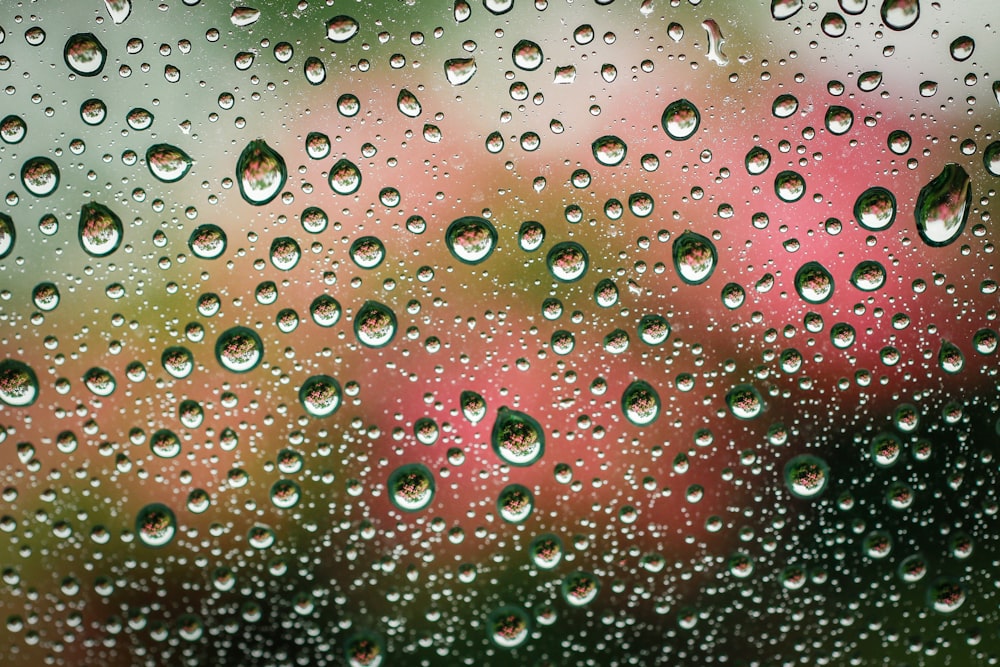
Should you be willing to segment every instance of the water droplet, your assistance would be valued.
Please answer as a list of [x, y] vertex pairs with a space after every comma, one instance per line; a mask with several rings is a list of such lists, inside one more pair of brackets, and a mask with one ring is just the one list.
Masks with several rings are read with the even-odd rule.
[[380, 639], [374, 635], [368, 634], [354, 635], [344, 643], [344, 653], [349, 667], [382, 667], [384, 654], [384, 648]]
[[850, 282], [858, 289], [865, 291], [875, 291], [881, 288], [885, 283], [887, 279], [887, 274], [883, 265], [877, 261], [871, 260], [866, 260], [858, 264], [852, 272], [850, 278]]
[[902, 444], [899, 438], [892, 432], [885, 431], [876, 435], [872, 440], [870, 451], [873, 462], [880, 468], [887, 468], [893, 466], [898, 460], [902, 451]]
[[988, 328], [984, 328], [977, 331], [973, 337], [973, 343], [977, 353], [985, 355], [992, 354], [997, 350], [1000, 339], [997, 332]]
[[575, 65], [566, 65], [562, 66], [556, 66], [553, 77], [553, 83], [561, 85], [566, 85], [574, 83], [577, 75], [577, 70]]
[[346, 93], [339, 96], [337, 104], [338, 110], [344, 117], [352, 117], [358, 114], [360, 110], [360, 101], [354, 94]]
[[629, 208], [633, 215], [642, 218], [647, 217], [652, 214], [654, 207], [654, 201], [652, 196], [643, 192], [638, 192], [630, 195], [628, 201]]
[[370, 348], [381, 348], [392, 342], [397, 329], [397, 321], [394, 312], [387, 306], [375, 301], [370, 300], [365, 302], [358, 312], [354, 319], [354, 333], [359, 342]]
[[109, 15], [115, 25], [119, 25], [125, 22], [131, 13], [132, 7], [131, 0], [105, 0], [105, 5]]
[[534, 508], [534, 497], [530, 490], [519, 484], [510, 484], [499, 493], [496, 503], [498, 513], [502, 519], [510, 523], [521, 523], [528, 519]]
[[614, 65], [609, 63], [605, 63], [601, 68], [601, 76], [607, 83], [611, 83], [615, 81], [617, 77], [617, 69]]
[[402, 466], [393, 471], [390, 475], [387, 483], [390, 499], [397, 508], [409, 512], [415, 512], [426, 508], [432, 502], [435, 492], [435, 480], [429, 469], [423, 465], [414, 463]]
[[0, 122], [0, 139], [9, 144], [16, 144], [23, 140], [26, 135], [27, 130], [27, 126], [25, 122], [20, 116], [14, 115], [7, 115]]
[[965, 361], [964, 356], [960, 349], [955, 345], [948, 341], [943, 341], [938, 354], [938, 363], [942, 370], [949, 374], [957, 374], [963, 369]]
[[294, 481], [282, 479], [275, 482], [270, 489], [270, 498], [273, 505], [280, 509], [290, 509], [296, 506], [300, 500], [301, 494], [300, 487]]
[[335, 413], [340, 406], [342, 393], [339, 383], [332, 377], [325, 375], [315, 375], [305, 381], [299, 391], [299, 401], [307, 413], [314, 417], [326, 417]]
[[320, 208], [311, 206], [304, 209], [300, 215], [300, 221], [302, 226], [305, 231], [311, 234], [319, 234], [326, 230], [329, 222], [327, 214]]
[[500, 15], [508, 12], [513, 8], [514, 0], [483, 0], [483, 6], [494, 15]]
[[931, 246], [945, 246], [955, 241], [962, 233], [969, 215], [972, 190], [970, 177], [963, 167], [955, 163], [948, 163], [937, 176], [921, 189], [915, 205], [915, 213], [917, 229], [924, 242]]
[[260, 19], [261, 12], [254, 8], [242, 6], [238, 6], [233, 9], [230, 18], [232, 25], [239, 27], [246, 27], [255, 23]]
[[604, 350], [611, 354], [620, 354], [625, 352], [629, 346], [630, 340], [627, 332], [622, 329], [615, 329], [604, 337], [602, 344]]
[[194, 255], [203, 259], [214, 259], [223, 255], [227, 246], [227, 238], [225, 232], [219, 227], [213, 224], [203, 224], [193, 230], [188, 240], [188, 246]]
[[790, 94], [782, 94], [776, 98], [772, 105], [772, 112], [775, 117], [780, 118], [787, 118], [793, 115], [798, 109], [799, 103], [796, 97]]
[[512, 50], [512, 57], [516, 66], [522, 70], [531, 71], [538, 69], [541, 65], [544, 59], [542, 50], [537, 43], [527, 40], [522, 39], [516, 43]]
[[545, 437], [543, 429], [536, 420], [524, 413], [503, 406], [499, 410], [491, 435], [492, 449], [502, 461], [513, 466], [528, 466], [539, 460], [543, 455], [545, 446]]
[[914, 496], [913, 489], [908, 485], [900, 481], [895, 481], [890, 485], [886, 491], [886, 500], [890, 507], [897, 510], [901, 510], [906, 509], [911, 506], [914, 500]]
[[545, 228], [538, 221], [527, 221], [521, 224], [518, 234], [519, 245], [525, 252], [532, 252], [540, 248], [544, 241], [545, 237]]
[[669, 322], [661, 316], [656, 314], [647, 314], [641, 318], [638, 327], [639, 338], [646, 344], [652, 346], [661, 344], [665, 342], [671, 333], [671, 328]]
[[900, 31], [910, 28], [918, 20], [920, 13], [920, 7], [919, 0], [883, 0], [880, 12], [883, 23], [889, 28], [896, 31]]
[[726, 395], [726, 404], [731, 414], [739, 419], [747, 420], [757, 418], [764, 410], [764, 405], [763, 398], [753, 385], [744, 385], [734, 386]]
[[745, 160], [745, 166], [749, 175], [759, 175], [764, 173], [769, 167], [771, 163], [771, 155], [767, 150], [758, 146], [756, 146], [747, 153]]
[[543, 534], [535, 537], [532, 542], [529, 551], [532, 563], [540, 569], [545, 570], [553, 569], [561, 562], [563, 554], [563, 545], [561, 540], [558, 536], [551, 534]]
[[871, 231], [881, 231], [889, 228], [893, 223], [896, 217], [896, 200], [893, 194], [888, 190], [879, 186], [875, 186], [868, 189], [861, 194], [856, 201], [854, 208], [854, 214], [858, 222], [862, 227]]
[[487, 404], [485, 400], [481, 395], [474, 391], [467, 390], [460, 393], [460, 405], [464, 417], [473, 424], [479, 423], [487, 415]]
[[139, 131], [147, 130], [152, 124], [154, 120], [154, 114], [143, 108], [132, 108], [126, 116], [126, 121], [130, 128]]
[[821, 22], [821, 29], [826, 36], [833, 38], [838, 38], [846, 34], [847, 24], [843, 16], [835, 12], [827, 12], [824, 16]]
[[360, 188], [362, 180], [362, 176], [358, 167], [353, 163], [346, 159], [341, 159], [331, 167], [329, 174], [329, 185], [334, 192], [341, 195], [349, 195], [354, 193]]
[[983, 153], [983, 164], [988, 173], [996, 177], [1000, 177], [1000, 141], [995, 141], [986, 146]]
[[627, 147], [624, 141], [617, 137], [612, 135], [605, 135], [595, 140], [592, 144], [592, 152], [595, 158], [600, 164], [608, 166], [615, 166], [621, 163], [625, 159], [627, 152]]
[[78, 33], [70, 37], [67, 41], [64, 48], [64, 58], [67, 65], [73, 72], [86, 77], [94, 76], [100, 73], [104, 66], [107, 54], [107, 50], [93, 33]]
[[553, 246], [548, 253], [546, 259], [546, 265], [552, 277], [561, 282], [574, 282], [582, 278], [587, 272], [589, 265], [589, 256], [583, 246], [575, 242], [565, 241]]
[[634, 425], [643, 426], [650, 424], [658, 418], [660, 410], [660, 397], [654, 388], [644, 381], [636, 380], [631, 383], [622, 395], [621, 404], [624, 416]]
[[493, 252], [497, 244], [498, 236], [496, 229], [489, 220], [476, 216], [466, 216], [457, 219], [450, 224], [445, 234], [446, 245], [453, 256], [463, 263], [474, 265], [485, 261]]
[[859, 76], [857, 84], [859, 89], [863, 92], [870, 92], [875, 90], [881, 84], [883, 76], [880, 71], [866, 71]]
[[954, 39], [950, 44], [949, 48], [951, 56], [955, 61], [960, 62], [964, 61], [971, 57], [975, 49], [975, 42], [972, 37], [964, 35]]
[[269, 252], [269, 258], [273, 266], [278, 269], [284, 271], [290, 270], [297, 265], [301, 257], [301, 250], [297, 242], [292, 237], [278, 237], [272, 241]]
[[825, 124], [828, 130], [835, 135], [842, 135], [848, 132], [852, 128], [854, 117], [852, 111], [842, 106], [833, 105], [827, 111], [825, 118]]
[[320, 295], [313, 300], [310, 306], [310, 316], [317, 325], [326, 328], [334, 326], [340, 319], [342, 311], [340, 303], [335, 299], [328, 295]]
[[723, 304], [730, 310], [734, 310], [742, 306], [746, 298], [746, 293], [743, 287], [736, 283], [728, 283], [723, 287], [721, 296]]
[[90, 255], [96, 257], [106, 256], [117, 250], [122, 241], [124, 233], [123, 225], [119, 217], [107, 207], [98, 203], [92, 202], [82, 205], [80, 213], [78, 231], [79, 242], [84, 250]]
[[328, 20], [326, 25], [327, 31], [327, 39], [333, 42], [340, 43], [346, 42], [353, 38], [359, 31], [359, 22], [350, 16], [342, 15], [332, 17]]
[[215, 348], [216, 357], [219, 363], [228, 370], [238, 373], [249, 372], [258, 366], [262, 359], [264, 350], [262, 341], [257, 333], [250, 329], [238, 326], [229, 329], [219, 336]]
[[706, 30], [708, 41], [707, 52], [706, 56], [708, 60], [715, 63], [720, 66], [724, 66], [729, 63], [729, 59], [721, 50], [722, 44], [726, 41], [717, 22], [712, 19], [707, 19], [701, 23], [701, 27]]
[[804, 196], [806, 189], [805, 179], [795, 171], [786, 170], [778, 173], [775, 178], [774, 185], [774, 190], [779, 199], [789, 203], [797, 201]]
[[159, 429], [151, 437], [149, 441], [152, 453], [157, 457], [167, 459], [174, 458], [180, 454], [182, 449], [181, 442], [177, 435], [173, 432], [167, 429]]
[[51, 195], [59, 186], [60, 173], [57, 164], [47, 157], [40, 156], [31, 158], [24, 163], [21, 170], [21, 181], [25, 188], [32, 194], [38, 197], [45, 197]]
[[696, 106], [686, 99], [679, 99], [668, 105], [663, 112], [661, 118], [661, 124], [664, 130], [670, 138], [679, 141], [686, 140], [694, 136], [700, 125], [700, 114]]
[[676, 272], [683, 282], [692, 285], [702, 284], [710, 278], [717, 265], [717, 252], [713, 243], [706, 237], [691, 231], [685, 231], [674, 241], [672, 253], [673, 261]]
[[793, 16], [803, 8], [803, 0], [771, 0], [771, 14], [774, 19], [779, 20], [785, 20]]
[[868, 557], [876, 560], [880, 560], [889, 556], [893, 547], [893, 541], [889, 533], [883, 530], [877, 530], [869, 533], [862, 542], [862, 552]]
[[437, 424], [433, 419], [424, 417], [417, 420], [414, 424], [414, 434], [417, 440], [422, 444], [429, 446], [436, 443], [440, 435], [440, 430]]
[[455, 58], [444, 61], [444, 68], [447, 79], [451, 85], [456, 86], [462, 85], [466, 83], [476, 74], [477, 70], [476, 62], [474, 58]]
[[526, 642], [530, 635], [531, 627], [530, 618], [523, 608], [515, 606], [507, 605], [490, 612], [486, 625], [490, 640], [496, 645], [502, 648], [510, 649], [520, 646]]
[[250, 142], [241, 153], [236, 166], [236, 174], [240, 192], [246, 202], [258, 206], [267, 204], [277, 196], [285, 184], [287, 176], [285, 161], [277, 152], [270, 148], [264, 140], [258, 139]]
[[168, 183], [176, 182], [185, 176], [191, 168], [193, 161], [183, 150], [168, 144], [154, 144], [146, 150], [146, 164], [151, 174], [160, 181]]
[[304, 76], [311, 85], [321, 85], [325, 80], [327, 75], [324, 63], [318, 58], [314, 56], [310, 56], [305, 61], [303, 67]]
[[919, 554], [914, 554], [902, 560], [898, 566], [897, 573], [901, 580], [908, 583], [914, 583], [924, 578], [928, 571], [928, 564], [925, 558]]
[[93, 98], [85, 101], [81, 104], [80, 111], [81, 118], [85, 124], [92, 126], [100, 125], [104, 121], [107, 116], [107, 108], [105, 104], [101, 99]]
[[890, 150], [897, 155], [904, 155], [909, 151], [911, 144], [911, 138], [909, 134], [902, 130], [894, 130], [888, 135], [887, 144]]
[[142, 508], [136, 518], [135, 529], [139, 539], [144, 545], [153, 548], [164, 547], [172, 541], [177, 531], [177, 523], [174, 513], [165, 505], [158, 503], [153, 503]]
[[577, 607], [586, 605], [596, 598], [600, 589], [600, 584], [597, 576], [589, 572], [577, 571], [567, 575], [563, 580], [561, 586], [562, 595], [565, 601], [572, 606]]
[[422, 107], [416, 96], [410, 91], [404, 88], [399, 93], [397, 97], [397, 108], [405, 115], [411, 118], [416, 118], [422, 113]]
[[23, 362], [12, 359], [0, 360], [0, 399], [6, 404], [13, 407], [26, 407], [32, 405], [38, 397], [39, 389], [38, 380], [32, 368]]
[[161, 356], [161, 364], [168, 374], [177, 379], [183, 379], [190, 375], [194, 369], [194, 358], [191, 352], [187, 348], [180, 346], [172, 346], [165, 349]]
[[53, 310], [58, 306], [60, 299], [60, 294], [58, 288], [54, 283], [48, 282], [42, 282], [35, 286], [32, 292], [32, 300], [34, 304], [39, 310], [47, 312]]
[[796, 273], [794, 283], [797, 292], [804, 301], [813, 304], [824, 303], [832, 297], [835, 285], [832, 275], [819, 262], [807, 262]]

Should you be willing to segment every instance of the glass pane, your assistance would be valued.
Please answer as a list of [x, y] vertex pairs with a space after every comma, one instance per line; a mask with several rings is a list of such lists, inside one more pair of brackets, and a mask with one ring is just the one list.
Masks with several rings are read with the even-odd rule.
[[202, 0], [9, 2], [0, 7], [0, 167], [6, 176], [0, 215], [0, 488], [0, 663], [7, 665], [315, 665], [994, 664], [998, 648], [996, 558], [998, 399], [996, 230], [990, 214], [1000, 172], [999, 10], [995, 2], [910, 0], [751, 0], [333, 2], [258, 0], [251, 7]]

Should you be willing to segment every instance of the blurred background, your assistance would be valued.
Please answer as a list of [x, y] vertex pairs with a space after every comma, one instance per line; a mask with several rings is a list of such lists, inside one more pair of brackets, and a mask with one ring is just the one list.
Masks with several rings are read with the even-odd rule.
[[482, 665], [829, 664], [991, 665], [998, 661], [996, 564], [998, 392], [996, 230], [990, 214], [1000, 167], [1000, 89], [990, 68], [1000, 60], [995, 3], [910, 0], [554, 2], [337, 2], [260, 0], [247, 7], [204, 0], [11, 2], [0, 7], [0, 167], [7, 176], [0, 216], [0, 569], [0, 663], [94, 665]]

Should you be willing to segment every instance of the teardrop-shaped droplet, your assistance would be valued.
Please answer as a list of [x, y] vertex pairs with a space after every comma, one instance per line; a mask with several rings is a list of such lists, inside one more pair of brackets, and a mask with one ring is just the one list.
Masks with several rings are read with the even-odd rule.
[[349, 195], [354, 193], [360, 188], [362, 180], [361, 172], [355, 164], [346, 159], [341, 159], [331, 167], [328, 178], [331, 189], [336, 193], [342, 195]]
[[287, 176], [286, 165], [282, 156], [268, 146], [264, 140], [258, 139], [250, 142], [241, 153], [236, 166], [236, 174], [240, 192], [246, 202], [259, 206], [269, 203], [280, 193], [285, 184]]
[[154, 144], [146, 150], [146, 160], [147, 166], [152, 175], [159, 180], [168, 183], [176, 182], [185, 176], [191, 168], [193, 161], [183, 150], [168, 144]]
[[90, 255], [96, 257], [102, 257], [110, 254], [116, 250], [122, 242], [124, 231], [123, 225], [119, 217], [107, 207], [101, 204], [92, 202], [83, 205], [80, 213], [78, 231], [79, 241], [84, 250]]
[[673, 102], [666, 107], [661, 117], [661, 124], [664, 130], [670, 138], [679, 141], [687, 140], [695, 135], [700, 125], [700, 113], [695, 105], [686, 99], [680, 99]]
[[809, 303], [818, 304], [828, 301], [833, 295], [835, 286], [832, 275], [819, 262], [811, 261], [803, 265], [796, 273], [794, 280], [796, 291], [803, 300]]
[[487, 415], [487, 404], [485, 400], [479, 393], [469, 390], [460, 392], [460, 405], [463, 415], [470, 423], [475, 424], [479, 423]]
[[204, 259], [214, 259], [219, 257], [225, 252], [227, 245], [227, 236], [221, 228], [213, 224], [204, 224], [194, 229], [188, 239], [189, 248], [195, 256]]
[[571, 241], [567, 241], [554, 245], [548, 253], [546, 259], [546, 265], [552, 277], [561, 282], [573, 282], [582, 278], [586, 273], [589, 267], [589, 256], [584, 247], [578, 243]]
[[32, 157], [23, 164], [21, 171], [21, 180], [26, 190], [38, 197], [45, 197], [51, 195], [58, 188], [60, 177], [60, 172], [55, 162], [44, 156]]
[[899, 31], [907, 29], [914, 25], [919, 18], [920, 14], [920, 7], [919, 0], [883, 0], [880, 12], [883, 23], [888, 27], [893, 30]]
[[456, 23], [463, 23], [471, 17], [471, 7], [466, 0], [456, 0], [453, 4], [453, 16]]
[[771, 155], [767, 150], [759, 146], [754, 146], [747, 154], [745, 158], [745, 167], [750, 175], [759, 175], [764, 173], [769, 167], [771, 163]]
[[738, 419], [749, 420], [757, 417], [764, 412], [764, 401], [758, 390], [751, 385], [743, 384], [732, 388], [726, 395], [726, 403], [730, 413]]
[[177, 532], [178, 527], [174, 512], [164, 505], [159, 503], [153, 503], [142, 508], [136, 517], [135, 526], [136, 533], [141, 543], [148, 547], [155, 548], [164, 547], [172, 541]]
[[874, 186], [863, 192], [856, 201], [854, 208], [854, 213], [858, 223], [864, 228], [873, 231], [882, 231], [889, 228], [896, 219], [896, 200], [894, 195], [888, 190], [882, 187]]
[[538, 422], [527, 414], [503, 406], [499, 410], [491, 435], [492, 446], [495, 453], [504, 463], [515, 466], [528, 466], [539, 460], [545, 452], [545, 434]]
[[6, 359], [0, 362], [0, 401], [12, 407], [26, 407], [32, 405], [37, 399], [39, 392], [38, 380], [32, 368], [25, 363], [15, 359]]
[[344, 43], [356, 36], [359, 31], [360, 26], [357, 20], [352, 17], [344, 15], [339, 15], [331, 18], [327, 21], [327, 39], [337, 43]]
[[596, 160], [600, 163], [607, 166], [615, 166], [621, 163], [625, 158], [627, 154], [627, 147], [624, 141], [616, 136], [610, 135], [606, 135], [595, 140], [592, 144], [592, 152]]
[[859, 89], [864, 92], [870, 92], [876, 89], [881, 84], [883, 76], [880, 71], [868, 71], [861, 74], [858, 78], [857, 84]]
[[624, 416], [633, 424], [640, 426], [644, 426], [653, 422], [658, 418], [660, 410], [660, 399], [658, 394], [652, 386], [641, 380], [636, 380], [629, 385], [624, 392], [621, 401], [621, 405]]
[[71, 36], [67, 41], [64, 48], [64, 58], [68, 67], [77, 74], [87, 77], [94, 76], [100, 73], [104, 66], [108, 51], [93, 33], [79, 33]]
[[412, 118], [416, 118], [421, 114], [422, 108], [420, 103], [416, 96], [410, 91], [404, 88], [399, 93], [397, 99], [397, 108], [405, 115]]
[[229, 329], [219, 336], [215, 348], [216, 357], [221, 366], [230, 371], [238, 373], [249, 372], [259, 365], [263, 358], [264, 348], [260, 336], [249, 328], [238, 326]]
[[452, 255], [461, 262], [468, 264], [478, 264], [486, 260], [493, 252], [497, 244], [498, 236], [496, 229], [489, 220], [476, 216], [464, 216], [452, 222], [447, 229], [445, 236], [445, 243]]
[[915, 214], [917, 229], [924, 242], [931, 246], [945, 246], [953, 242], [961, 235], [969, 215], [972, 192], [971, 178], [963, 167], [955, 163], [947, 163], [942, 172], [921, 189], [915, 204]]
[[299, 399], [300, 403], [308, 414], [314, 417], [326, 417], [335, 413], [340, 406], [342, 398], [342, 391], [339, 383], [332, 377], [325, 375], [315, 375], [305, 381], [299, 391]]
[[125, 22], [132, 10], [131, 0], [105, 0], [105, 5], [109, 15], [115, 25], [119, 25]]
[[799, 106], [798, 100], [794, 95], [788, 94], [782, 94], [776, 98], [772, 105], [772, 113], [777, 118], [787, 118], [791, 116], [798, 110]]
[[692, 285], [702, 284], [710, 278], [716, 267], [718, 258], [716, 249], [712, 241], [706, 237], [691, 231], [685, 231], [673, 243], [672, 257], [675, 269], [679, 277], [686, 283]]
[[823, 493], [829, 482], [829, 468], [826, 462], [818, 457], [810, 455], [799, 455], [788, 461], [784, 468], [784, 478], [786, 486], [793, 495], [799, 498], [807, 499], [816, 497]]
[[803, 8], [803, 0], [771, 0], [771, 14], [774, 19], [779, 20], [785, 20], [791, 17]]
[[827, 111], [825, 118], [825, 124], [828, 131], [835, 135], [843, 135], [851, 129], [854, 119], [853, 112], [849, 109], [843, 106], [833, 105]]
[[427, 507], [433, 499], [435, 492], [435, 480], [433, 475], [427, 467], [421, 464], [414, 463], [402, 466], [393, 471], [389, 476], [387, 484], [390, 499], [397, 508], [409, 512], [419, 511]]
[[370, 300], [364, 303], [354, 318], [354, 328], [355, 336], [362, 345], [371, 348], [381, 348], [391, 343], [396, 333], [397, 327], [397, 322], [395, 314], [387, 305]]
[[451, 85], [456, 86], [462, 85], [468, 82], [477, 72], [477, 66], [474, 58], [455, 58], [444, 61], [444, 68], [447, 79]]
[[532, 71], [538, 69], [541, 65], [544, 59], [542, 50], [538, 44], [529, 40], [522, 39], [515, 44], [512, 50], [512, 57], [515, 65], [519, 68], [526, 71]]
[[958, 62], [964, 61], [971, 57], [975, 49], [975, 42], [972, 37], [964, 35], [954, 39], [950, 44], [949, 50], [953, 59]]
[[232, 25], [239, 27], [246, 27], [254, 24], [260, 19], [261, 13], [258, 9], [244, 6], [238, 6], [233, 9], [230, 18]]
[[0, 139], [9, 144], [16, 144], [23, 140], [26, 135], [27, 129], [27, 125], [22, 117], [15, 115], [7, 115], [0, 122]]
[[964, 367], [965, 361], [964, 356], [960, 349], [955, 345], [948, 341], [944, 341], [941, 346], [938, 356], [939, 367], [949, 374], [958, 374]]

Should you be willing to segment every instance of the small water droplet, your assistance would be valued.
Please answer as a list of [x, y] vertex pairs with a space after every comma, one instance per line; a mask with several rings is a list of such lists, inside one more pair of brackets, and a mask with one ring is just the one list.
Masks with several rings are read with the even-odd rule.
[[627, 154], [627, 147], [624, 141], [616, 136], [610, 135], [606, 135], [595, 140], [592, 144], [592, 152], [595, 158], [600, 164], [608, 166], [615, 166], [621, 163], [625, 158]]
[[193, 355], [187, 348], [180, 346], [172, 346], [165, 349], [161, 356], [161, 364], [168, 374], [177, 379], [182, 379], [187, 377], [193, 372], [195, 364]]
[[564, 600], [571, 606], [578, 607], [586, 605], [596, 598], [600, 589], [600, 582], [596, 575], [588, 572], [577, 571], [567, 575], [562, 581], [561, 590]]
[[883, 265], [877, 261], [871, 260], [866, 260], [858, 264], [851, 273], [850, 280], [851, 284], [858, 289], [864, 291], [877, 291], [884, 285], [887, 279], [887, 274]]
[[538, 69], [541, 65], [544, 59], [542, 50], [538, 44], [529, 40], [522, 39], [515, 44], [512, 50], [512, 57], [515, 65], [519, 68], [526, 71], [532, 71]]
[[332, 166], [329, 173], [329, 185], [334, 192], [341, 195], [349, 195], [354, 193], [360, 188], [362, 180], [361, 172], [355, 164], [346, 159], [341, 159]]
[[806, 184], [804, 179], [801, 175], [794, 171], [786, 170], [778, 173], [775, 178], [774, 185], [774, 189], [775, 193], [780, 200], [789, 203], [797, 201], [804, 196], [806, 189]]
[[530, 490], [519, 484], [510, 484], [499, 493], [496, 503], [498, 513], [502, 519], [510, 523], [521, 523], [527, 520], [534, 510], [534, 497]]
[[551, 248], [546, 257], [546, 265], [552, 277], [561, 282], [574, 282], [582, 278], [587, 272], [589, 265], [589, 256], [583, 246], [575, 242], [567, 241], [555, 245]]
[[129, 16], [132, 10], [131, 0], [105, 0], [105, 5], [109, 15], [115, 25], [119, 25], [125, 22]]
[[745, 158], [745, 166], [749, 175], [759, 175], [764, 173], [769, 167], [771, 163], [771, 155], [767, 150], [759, 146], [755, 146], [747, 154]]
[[764, 403], [762, 397], [754, 386], [743, 384], [732, 388], [726, 395], [726, 403], [731, 414], [739, 419], [748, 420], [756, 418], [762, 414], [764, 410]]
[[859, 89], [864, 92], [870, 92], [876, 89], [881, 84], [883, 76], [880, 71], [866, 71], [859, 76], [857, 84]]
[[58, 306], [60, 299], [60, 294], [58, 288], [54, 283], [48, 282], [42, 282], [35, 286], [32, 292], [32, 301], [39, 310], [47, 312], [53, 310]]
[[9, 144], [16, 144], [23, 140], [26, 135], [27, 129], [27, 125], [22, 117], [15, 115], [7, 115], [0, 122], [0, 139]]
[[496, 645], [505, 649], [513, 649], [525, 643], [530, 636], [531, 628], [530, 617], [521, 607], [506, 605], [493, 610], [488, 616], [486, 624], [490, 640]]
[[412, 118], [418, 117], [422, 111], [422, 107], [416, 96], [410, 91], [404, 88], [399, 93], [397, 97], [397, 108], [405, 115]]
[[322, 60], [314, 56], [310, 56], [305, 61], [303, 67], [304, 76], [310, 85], [320, 85], [325, 81], [327, 75], [325, 66]]
[[774, 19], [779, 20], [785, 20], [793, 16], [803, 8], [803, 0], [771, 0], [771, 14]]

